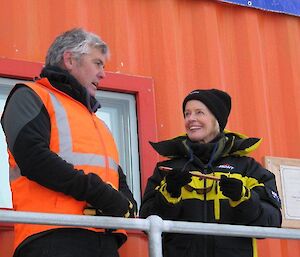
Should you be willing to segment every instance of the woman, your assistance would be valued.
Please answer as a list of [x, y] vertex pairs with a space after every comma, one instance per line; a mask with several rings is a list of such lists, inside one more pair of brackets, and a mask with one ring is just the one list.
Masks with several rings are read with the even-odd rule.
[[[186, 134], [172, 139], [155, 143], [151, 143], [154, 149], [161, 155], [169, 158], [168, 160], [158, 163], [153, 174], [148, 180], [147, 186], [143, 198], [140, 213], [141, 218], [151, 215], [159, 215], [162, 219], [213, 223], [279, 227], [281, 223], [280, 200], [278, 196], [274, 175], [263, 167], [252, 158], [245, 155], [257, 148], [260, 142], [258, 138], [248, 138], [240, 134], [224, 131], [231, 108], [231, 98], [227, 93], [216, 89], [202, 90], [193, 90], [183, 101], [183, 109]], [[163, 235], [163, 249], [165, 257], [189, 256], [194, 257], [244, 257], [257, 256], [255, 239], [249, 238], [168, 233]]]

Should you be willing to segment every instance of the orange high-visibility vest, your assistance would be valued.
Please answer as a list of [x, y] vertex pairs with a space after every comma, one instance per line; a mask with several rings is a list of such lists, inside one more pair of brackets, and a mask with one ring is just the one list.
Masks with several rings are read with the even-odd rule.
[[[62, 92], [54, 88], [45, 77], [35, 82], [24, 83], [36, 92], [44, 104], [49, 114], [51, 125], [51, 132], [49, 148], [67, 162], [73, 164], [76, 169], [81, 169], [86, 173], [95, 173], [100, 176], [103, 181], [110, 184], [117, 190], [119, 186], [118, 166], [119, 160], [117, 149], [112, 135], [107, 127], [94, 113], [90, 113], [84, 105]], [[73, 198], [62, 193], [56, 192], [40, 185], [35, 182], [30, 180], [23, 176], [14, 174], [14, 179], [11, 183], [14, 209], [18, 211], [25, 211], [66, 214], [78, 214], [82, 215], [84, 209], [88, 204], [84, 201], [78, 201]], [[60, 227], [58, 226], [22, 224], [15, 224], [15, 248], [26, 238], [31, 235], [47, 230]], [[125, 231], [118, 230], [117, 233], [125, 233]], [[17, 169], [12, 167], [12, 171]], [[93, 227], [88, 229], [95, 230]]]

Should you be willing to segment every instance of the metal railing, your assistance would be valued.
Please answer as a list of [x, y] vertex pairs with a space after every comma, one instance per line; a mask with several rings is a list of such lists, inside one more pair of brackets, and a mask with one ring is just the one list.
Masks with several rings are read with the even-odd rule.
[[147, 232], [149, 244], [149, 257], [162, 257], [162, 243], [161, 238], [162, 232], [183, 233], [204, 234], [208, 235], [231, 236], [246, 237], [269, 238], [296, 239], [300, 239], [300, 229], [275, 228], [250, 226], [230, 225], [193, 222], [187, 222], [163, 220], [157, 216], [151, 216], [146, 219], [129, 219], [113, 217], [95, 216], [71, 215], [24, 212], [4, 210], [0, 210], [0, 223], [17, 223], [40, 224], [87, 227], [104, 228], [122, 228], [128, 230], [139, 230]]

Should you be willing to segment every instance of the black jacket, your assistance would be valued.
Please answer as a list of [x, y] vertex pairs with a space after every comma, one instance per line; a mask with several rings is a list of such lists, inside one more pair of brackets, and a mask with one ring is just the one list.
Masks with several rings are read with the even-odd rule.
[[[149, 178], [143, 198], [140, 213], [141, 218], [151, 215], [158, 215], [164, 219], [184, 221], [190, 221], [214, 223], [279, 227], [281, 223], [280, 200], [278, 196], [274, 175], [263, 167], [252, 158], [243, 155], [250, 151], [258, 145], [260, 140], [253, 138], [241, 138], [238, 134], [228, 133], [225, 135], [221, 135], [211, 143], [203, 144], [190, 142], [185, 136], [157, 143], [152, 145], [159, 154], [171, 158], [169, 160], [158, 163], [152, 176]], [[177, 199], [178, 203], [174, 203], [174, 199], [163, 188], [165, 181], [166, 171], [160, 170], [160, 165], [181, 170], [184, 165], [188, 171], [198, 171], [219, 177], [223, 174], [234, 176], [240, 176], [247, 180], [251, 189], [251, 197], [234, 207], [230, 203], [229, 199], [221, 194], [218, 182], [207, 179], [207, 191], [200, 193], [190, 192], [186, 190], [182, 191], [181, 199]], [[215, 236], [189, 235], [183, 234], [164, 234], [163, 238], [164, 252], [165, 257], [187, 256], [194, 257], [198, 256], [215, 257], [248, 257], [253, 256], [252, 238], [246, 238]], [[194, 190], [199, 189], [196, 185], [199, 178], [193, 177], [193, 181], [189, 185], [195, 186]]]

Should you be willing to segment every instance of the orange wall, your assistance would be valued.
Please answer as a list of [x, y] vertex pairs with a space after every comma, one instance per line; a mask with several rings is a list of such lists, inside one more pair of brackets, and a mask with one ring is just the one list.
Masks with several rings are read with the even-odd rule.
[[[44, 0], [0, 0], [0, 58], [42, 62], [49, 44], [58, 33], [76, 26], [97, 32], [111, 46], [112, 60], [107, 66], [108, 71], [153, 77], [155, 89], [158, 139], [163, 139], [175, 136], [183, 131], [183, 122], [181, 112], [181, 101], [191, 89], [215, 87], [228, 91], [233, 97], [233, 108], [227, 129], [243, 132], [248, 135], [264, 137], [263, 144], [254, 155], [261, 163], [266, 155], [295, 158], [300, 158], [300, 78], [298, 70], [300, 66], [300, 18], [226, 4], [211, 0]], [[285, 257], [300, 256], [300, 241], [293, 241], [272, 239], [259, 242], [261, 257]]]

